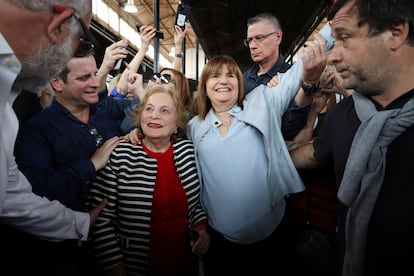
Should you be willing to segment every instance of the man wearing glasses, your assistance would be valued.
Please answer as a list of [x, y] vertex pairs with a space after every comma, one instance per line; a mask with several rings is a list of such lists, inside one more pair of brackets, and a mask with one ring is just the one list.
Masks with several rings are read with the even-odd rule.
[[[266, 85], [278, 73], [284, 73], [292, 66], [285, 62], [283, 55], [279, 52], [279, 46], [281, 43], [283, 33], [278, 19], [273, 14], [267, 13], [261, 13], [249, 19], [247, 23], [247, 38], [243, 41], [245, 46], [249, 48], [250, 54], [252, 59], [255, 64], [243, 74], [244, 86], [244, 90], [246, 94], [261, 84]], [[312, 100], [311, 93], [306, 94], [301, 88], [282, 118], [282, 133], [285, 140], [292, 140], [305, 125]]]
[[[279, 46], [282, 40], [282, 30], [279, 21], [273, 14], [267, 13], [261, 13], [249, 19], [247, 23], [247, 38], [243, 41], [250, 51], [251, 57], [255, 64], [247, 71], [243, 74], [244, 88], [246, 94], [261, 84], [266, 85], [273, 77], [279, 73], [284, 73], [290, 69], [291, 65], [285, 62], [283, 55], [279, 52]], [[285, 141], [293, 141], [296, 135], [305, 127], [312, 100], [312, 93], [307, 93], [301, 88], [283, 115], [281, 125], [281, 131]], [[287, 260], [293, 260], [293, 251], [295, 247], [295, 234], [296, 228], [292, 225], [289, 213], [286, 213], [283, 220], [278, 227], [286, 237], [284, 240], [285, 246], [290, 249], [285, 254], [292, 256], [287, 258]], [[286, 202], [290, 205], [290, 200]]]
[[[74, 212], [56, 201], [50, 201], [32, 193], [30, 184], [17, 167], [13, 153], [14, 145], [18, 127], [18, 121], [12, 109], [12, 104], [18, 93], [23, 89], [35, 92], [41, 89], [54, 76], [59, 72], [73, 55], [78, 55], [90, 48], [93, 43], [83, 43], [77, 52], [80, 39], [87, 40], [89, 32], [85, 32], [87, 28], [84, 22], [90, 22], [92, 5], [90, 0], [58, 0], [54, 1], [46, 0], [33, 1], [17, 0], [12, 1], [0, 0], [0, 113], [2, 120], [0, 126], [0, 222], [2, 230], [8, 226], [45, 238], [56, 239], [72, 239], [87, 240], [89, 228], [93, 223], [100, 211], [104, 207], [104, 203], [91, 213]], [[8, 264], [7, 258], [3, 257], [4, 264]], [[2, 241], [2, 248], [7, 250], [5, 245]]]

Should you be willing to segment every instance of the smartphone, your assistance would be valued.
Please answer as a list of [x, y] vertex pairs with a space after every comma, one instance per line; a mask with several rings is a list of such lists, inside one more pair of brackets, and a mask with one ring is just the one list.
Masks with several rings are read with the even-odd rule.
[[[156, 30], [156, 37], [160, 39], [164, 39], [164, 35], [163, 32]], [[140, 28], [141, 28], [143, 24], [136, 24], [136, 28], [138, 32], [139, 34], [140, 32]]]
[[185, 23], [188, 19], [189, 13], [190, 15], [191, 7], [189, 6], [181, 3], [178, 5], [177, 12], [175, 21], [175, 25], [179, 26], [183, 31], [185, 28]]
[[[122, 63], [123, 59], [118, 59], [120, 60], [116, 60], [118, 61], [116, 62], [114, 67], [113, 70], [120, 70]], [[124, 46], [120, 46], [119, 49], [125, 49], [127, 47], [128, 43], [126, 42]]]
[[[113, 69], [116, 70], [120, 70], [123, 59], [119, 59], [119, 61], [118, 59]], [[125, 47], [118, 47], [121, 49], [125, 49]]]

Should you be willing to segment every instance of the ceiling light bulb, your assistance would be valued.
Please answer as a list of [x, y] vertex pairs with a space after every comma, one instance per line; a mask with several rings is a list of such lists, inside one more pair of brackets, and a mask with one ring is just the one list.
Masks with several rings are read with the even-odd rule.
[[170, 49], [169, 56], [174, 57], [175, 53], [175, 47], [173, 47]]
[[133, 0], [128, 0], [126, 4], [125, 4], [123, 8], [125, 12], [132, 13], [137, 13], [138, 11], [138, 9], [136, 5], [135, 5]]

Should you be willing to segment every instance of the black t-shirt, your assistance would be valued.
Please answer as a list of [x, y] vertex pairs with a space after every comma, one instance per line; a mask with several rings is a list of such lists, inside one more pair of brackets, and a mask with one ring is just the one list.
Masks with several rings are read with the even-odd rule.
[[[388, 147], [386, 158], [386, 168], [383, 183], [372, 214], [368, 232], [366, 256], [366, 269], [365, 276], [392, 275], [414, 275], [414, 267], [412, 263], [414, 255], [414, 127], [410, 127], [393, 141]], [[336, 177], [338, 185], [341, 181], [353, 138], [360, 124], [359, 120], [356, 114], [352, 97], [348, 97], [336, 105], [329, 113], [321, 129], [320, 135], [314, 139], [315, 158], [322, 163], [328, 164], [334, 162]], [[408, 100], [414, 96], [414, 89], [392, 102], [386, 109], [393, 109], [402, 107]], [[343, 250], [343, 238], [345, 217], [347, 210], [346, 206], [342, 205], [339, 214], [339, 223], [338, 227], [340, 240], [340, 246]], [[376, 109], [380, 110], [378, 104]]]

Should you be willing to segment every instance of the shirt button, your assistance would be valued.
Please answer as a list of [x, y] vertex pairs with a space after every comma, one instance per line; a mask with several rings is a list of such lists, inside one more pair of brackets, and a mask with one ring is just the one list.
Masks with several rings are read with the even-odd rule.
[[241, 110], [241, 108], [237, 106], [238, 107], [233, 108], [233, 112], [235, 113], [239, 113]]
[[9, 60], [8, 58], [5, 62], [5, 65], [9, 67], [13, 67], [17, 66], [17, 62], [14, 60], [9, 58]]

